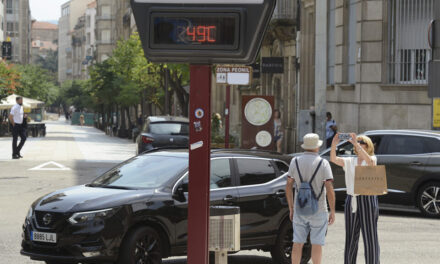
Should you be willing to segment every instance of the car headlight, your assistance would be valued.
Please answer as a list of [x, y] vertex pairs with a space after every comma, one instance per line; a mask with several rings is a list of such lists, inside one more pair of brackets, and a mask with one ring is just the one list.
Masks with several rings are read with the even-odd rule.
[[113, 208], [109, 208], [111, 209], [106, 209], [94, 211], [82, 212], [75, 213], [69, 218], [69, 222], [72, 224], [79, 224], [98, 220], [107, 218], [115, 214], [115, 209]]
[[33, 215], [33, 210], [32, 205], [28, 211], [27, 215], [26, 216], [26, 220], [29, 220], [30, 221]]

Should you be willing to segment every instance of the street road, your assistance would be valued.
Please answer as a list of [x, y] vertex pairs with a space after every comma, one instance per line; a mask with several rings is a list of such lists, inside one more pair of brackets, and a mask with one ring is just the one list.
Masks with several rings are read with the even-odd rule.
[[[135, 152], [135, 146], [131, 141], [107, 136], [95, 128], [70, 126], [65, 121], [53, 121], [47, 123], [47, 136], [43, 138], [30, 138], [21, 152], [25, 159], [17, 160], [11, 160], [11, 138], [0, 138], [0, 264], [11, 264], [38, 263], [20, 255], [21, 226], [27, 211], [33, 201], [43, 195], [60, 188], [86, 183], [114, 165], [133, 156]], [[381, 257], [382, 263], [397, 263], [426, 264], [439, 263], [440, 255], [438, 249], [440, 245], [440, 220], [426, 219], [417, 214], [381, 212], [379, 227], [379, 235], [381, 246]], [[335, 225], [329, 228], [327, 240], [327, 245], [324, 249], [324, 264], [343, 264], [344, 236], [344, 221], [342, 212], [338, 212]], [[270, 254], [256, 251], [245, 251], [230, 256], [229, 263], [236, 264], [267, 264], [271, 263]], [[56, 162], [48, 164], [45, 168], [56, 168], [61, 165], [64, 170], [29, 170], [48, 162]], [[182, 264], [186, 263], [186, 258], [171, 258], [164, 263]], [[358, 263], [364, 264], [362, 243], [359, 247]]]

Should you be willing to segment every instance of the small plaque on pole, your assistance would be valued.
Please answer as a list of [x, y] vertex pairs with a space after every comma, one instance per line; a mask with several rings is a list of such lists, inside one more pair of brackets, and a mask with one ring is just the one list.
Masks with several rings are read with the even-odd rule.
[[250, 85], [252, 81], [252, 67], [248, 66], [221, 65], [219, 65], [216, 69], [216, 79], [218, 84], [239, 85]]

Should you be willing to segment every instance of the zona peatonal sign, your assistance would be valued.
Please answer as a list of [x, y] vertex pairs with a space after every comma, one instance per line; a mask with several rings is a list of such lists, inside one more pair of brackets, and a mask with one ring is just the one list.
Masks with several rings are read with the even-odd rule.
[[230, 65], [220, 65], [216, 67], [216, 81], [218, 84], [241, 85], [250, 85], [252, 81], [252, 67], [248, 66], [242, 66], [236, 65], [238, 66]]
[[249, 64], [254, 62], [262, 42], [263, 37], [275, 7], [276, 0], [131, 0], [131, 5], [142, 42], [146, 57], [153, 62], [179, 62], [213, 64], [224, 64], [228, 63]]

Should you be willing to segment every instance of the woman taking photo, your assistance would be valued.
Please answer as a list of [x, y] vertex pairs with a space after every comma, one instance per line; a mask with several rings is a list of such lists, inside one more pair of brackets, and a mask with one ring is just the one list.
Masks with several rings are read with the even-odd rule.
[[353, 146], [356, 157], [337, 157], [336, 152], [336, 148], [339, 142], [339, 134], [336, 134], [332, 141], [330, 161], [337, 165], [343, 167], [345, 174], [345, 180], [347, 192], [347, 196], [345, 204], [345, 222], [346, 236], [344, 264], [355, 264], [357, 255], [360, 231], [362, 231], [365, 251], [365, 264], [380, 264], [380, 250], [378, 238], [377, 226], [379, 214], [378, 200], [376, 196], [354, 195], [355, 166], [373, 166], [377, 164], [377, 159], [374, 153], [374, 146], [370, 138], [366, 136], [357, 136], [353, 132], [349, 141]]

